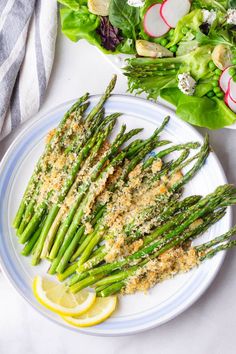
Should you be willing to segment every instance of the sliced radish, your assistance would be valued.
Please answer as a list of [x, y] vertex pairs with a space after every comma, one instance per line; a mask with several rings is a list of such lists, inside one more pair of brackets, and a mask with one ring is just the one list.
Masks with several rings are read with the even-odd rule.
[[160, 9], [161, 16], [168, 26], [175, 28], [182, 17], [189, 13], [191, 6], [191, 4], [189, 0], [166, 0], [162, 3], [161, 7], [161, 11]]
[[227, 106], [235, 113], [236, 113], [236, 102], [231, 99], [229, 92], [229, 90], [228, 90], [225, 96], [225, 99], [224, 100]]
[[232, 101], [233, 100], [236, 104], [236, 83], [233, 79], [232, 77], [229, 82], [229, 86], [228, 87], [229, 91], [229, 95]]
[[220, 87], [222, 90], [222, 91], [226, 93], [227, 89], [228, 91], [229, 82], [232, 77], [229, 73], [229, 68], [230, 70], [231, 66], [227, 68], [222, 72], [222, 73], [220, 77], [219, 82]]
[[170, 29], [170, 28], [161, 17], [160, 12], [161, 4], [155, 4], [151, 6], [150, 6], [147, 11], [144, 17], [144, 23], [143, 21], [144, 31], [151, 37], [160, 37], [167, 33]]

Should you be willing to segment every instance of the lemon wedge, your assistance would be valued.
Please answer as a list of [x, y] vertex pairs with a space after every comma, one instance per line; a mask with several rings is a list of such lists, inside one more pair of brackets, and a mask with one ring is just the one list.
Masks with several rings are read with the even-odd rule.
[[74, 317], [70, 316], [62, 316], [63, 319], [68, 323], [74, 326], [79, 327], [87, 327], [96, 325], [104, 321], [109, 317], [111, 316], [115, 309], [117, 304], [117, 297], [115, 296], [112, 296], [103, 298], [100, 297], [96, 298], [96, 300], [92, 306], [83, 314], [79, 316]]
[[71, 316], [80, 315], [87, 311], [91, 307], [95, 301], [96, 297], [95, 293], [90, 292], [86, 290], [83, 290], [73, 295], [64, 284], [58, 283], [51, 280], [48, 277], [36, 276], [33, 282], [33, 292], [37, 300], [43, 305], [52, 311], [62, 316]]

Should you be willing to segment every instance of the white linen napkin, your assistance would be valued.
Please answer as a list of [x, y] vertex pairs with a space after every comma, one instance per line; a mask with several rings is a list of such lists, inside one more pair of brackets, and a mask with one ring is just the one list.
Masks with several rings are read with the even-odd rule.
[[44, 98], [50, 75], [54, 57], [55, 45], [57, 30], [57, 0], [0, 0], [0, 140], [16, 128], [20, 123], [25, 121], [37, 112]]

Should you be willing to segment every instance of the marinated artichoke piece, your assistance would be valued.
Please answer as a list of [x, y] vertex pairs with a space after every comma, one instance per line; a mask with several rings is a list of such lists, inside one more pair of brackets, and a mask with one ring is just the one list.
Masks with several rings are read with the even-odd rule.
[[144, 40], [136, 40], [136, 48], [138, 55], [146, 57], [160, 58], [165, 57], [173, 57], [173, 53], [164, 47], [159, 44], [151, 42]]
[[212, 59], [215, 65], [221, 70], [223, 70], [232, 64], [232, 54], [230, 48], [227, 46], [222, 44], [218, 44], [214, 49], [212, 53]]
[[90, 12], [96, 15], [103, 16], [108, 16], [109, 12], [109, 10], [110, 0], [88, 0], [88, 7]]

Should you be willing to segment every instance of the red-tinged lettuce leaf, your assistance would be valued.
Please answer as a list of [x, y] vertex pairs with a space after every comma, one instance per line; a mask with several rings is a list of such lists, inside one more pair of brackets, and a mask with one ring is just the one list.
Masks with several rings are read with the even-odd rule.
[[119, 33], [119, 29], [113, 26], [112, 25], [109, 20], [108, 17], [101, 17], [100, 21], [100, 25], [97, 30], [97, 33], [100, 35], [101, 39], [101, 44], [104, 48], [113, 52], [116, 50], [117, 46], [121, 43], [123, 39]]

